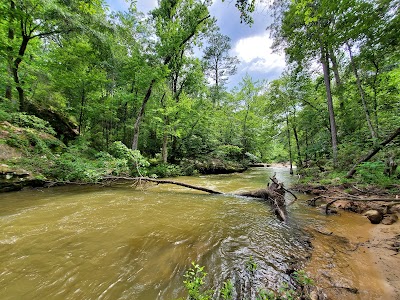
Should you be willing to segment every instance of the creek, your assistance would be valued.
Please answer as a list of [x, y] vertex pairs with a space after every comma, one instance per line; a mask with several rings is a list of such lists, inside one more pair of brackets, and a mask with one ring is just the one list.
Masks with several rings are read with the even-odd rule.
[[[288, 207], [289, 219], [284, 223], [279, 221], [266, 203], [253, 199], [232, 196], [212, 195], [172, 185], [149, 185], [144, 189], [133, 189], [129, 184], [106, 187], [71, 186], [0, 194], [0, 299], [174, 299], [185, 296], [183, 276], [193, 261], [205, 267], [208, 287], [220, 288], [224, 280], [230, 279], [239, 286], [247, 287], [248, 281], [246, 265], [250, 258], [258, 265], [253, 280], [255, 286], [278, 289], [282, 282], [289, 282], [290, 278], [285, 272], [292, 261], [303, 261], [310, 252], [307, 241], [308, 237], [302, 228], [326, 222], [314, 208], [310, 208], [301, 200]], [[264, 187], [273, 173], [288, 186], [297, 177], [290, 177], [287, 168], [256, 168], [240, 174], [181, 177], [174, 180], [230, 193], [258, 189]]]

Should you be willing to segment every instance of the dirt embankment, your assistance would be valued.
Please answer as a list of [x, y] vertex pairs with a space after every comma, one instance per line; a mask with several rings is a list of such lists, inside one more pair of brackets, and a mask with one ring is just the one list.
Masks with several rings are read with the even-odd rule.
[[[299, 190], [315, 194], [314, 202], [318, 208], [325, 212], [326, 204], [336, 200], [328, 211], [334, 215], [329, 217], [329, 221], [322, 227], [314, 227], [309, 229], [314, 237], [313, 242], [314, 250], [312, 258], [307, 266], [307, 270], [316, 280], [316, 285], [331, 299], [355, 299], [359, 300], [370, 299], [381, 299], [385, 300], [400, 299], [400, 222], [396, 220], [400, 214], [400, 189], [398, 195], [374, 188], [366, 189], [360, 189], [356, 187], [322, 187], [299, 186]], [[396, 216], [393, 223], [389, 225], [381, 224], [372, 224], [364, 213], [371, 210], [380, 212], [384, 216]], [[381, 201], [368, 201], [371, 199], [376, 199]], [[363, 200], [354, 202], [355, 198]], [[395, 201], [384, 201], [391, 199]]]

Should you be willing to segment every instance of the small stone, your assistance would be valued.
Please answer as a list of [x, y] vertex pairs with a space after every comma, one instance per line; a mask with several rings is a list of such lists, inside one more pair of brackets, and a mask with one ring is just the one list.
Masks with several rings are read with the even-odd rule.
[[378, 224], [382, 221], [383, 217], [383, 213], [377, 210], [370, 210], [366, 212], [365, 211], [364, 216], [365, 216], [369, 219], [372, 224]]
[[395, 214], [386, 214], [386, 216], [385, 214], [381, 223], [385, 225], [391, 225], [398, 221], [398, 216]]

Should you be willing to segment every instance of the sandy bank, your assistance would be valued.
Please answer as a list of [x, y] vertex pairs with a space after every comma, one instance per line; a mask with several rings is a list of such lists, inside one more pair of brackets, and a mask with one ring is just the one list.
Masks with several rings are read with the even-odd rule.
[[315, 279], [316, 283], [330, 299], [362, 300], [375, 299], [387, 300], [400, 299], [400, 258], [397, 251], [392, 248], [396, 236], [400, 233], [400, 222], [390, 225], [373, 225], [366, 218], [354, 213], [340, 212], [339, 216], [330, 216], [326, 226], [320, 227], [314, 227], [309, 229], [314, 236], [312, 243], [315, 248], [311, 260], [305, 269]]

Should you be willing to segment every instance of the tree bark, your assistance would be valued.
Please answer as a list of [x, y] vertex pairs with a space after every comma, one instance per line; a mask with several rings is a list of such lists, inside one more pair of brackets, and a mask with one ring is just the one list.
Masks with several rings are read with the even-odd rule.
[[[14, 39], [15, 34], [14, 33], [13, 23], [15, 16], [15, 5], [14, 1], [11, 0], [10, 3], [9, 23], [8, 34], [8, 40], [9, 44], [7, 47], [7, 73], [9, 74], [10, 78], [13, 78], [13, 61], [12, 46], [11, 46]], [[7, 99], [12, 100], [12, 87], [9, 81], [11, 79], [7, 79], [8, 82], [6, 86], [5, 97]]]
[[330, 80], [328, 56], [325, 48], [321, 45], [320, 49], [321, 51], [321, 61], [323, 68], [324, 80], [326, 92], [328, 109], [329, 113], [330, 127], [332, 147], [333, 163], [334, 167], [338, 166], [337, 165], [337, 160], [338, 152], [337, 148], [338, 144], [337, 139], [337, 131], [332, 97]]
[[333, 71], [337, 89], [338, 94], [339, 102], [340, 109], [344, 110], [344, 103], [342, 87], [342, 82], [340, 77], [338, 65], [334, 52], [331, 47], [329, 50], [329, 57], [331, 61], [332, 65], [332, 69]]
[[384, 147], [398, 136], [400, 135], [400, 127], [396, 129], [393, 134], [390, 135], [386, 140], [382, 142], [377, 146], [370, 151], [366, 156], [358, 161], [351, 169], [347, 174], [345, 177], [347, 178], [351, 178], [356, 172], [356, 169], [358, 165], [364, 162], [366, 162], [370, 159], [376, 154]]
[[139, 133], [140, 129], [140, 124], [144, 114], [146, 105], [149, 100], [152, 93], [152, 90], [154, 85], [156, 81], [156, 79], [152, 79], [150, 83], [149, 87], [144, 98], [143, 99], [142, 104], [137, 116], [134, 127], [134, 134], [133, 138], [132, 147], [133, 150], [137, 150], [138, 146]]
[[[81, 98], [81, 103], [79, 119], [79, 126], [78, 128], [79, 136], [82, 132], [82, 126], [84, 114], [85, 98], [85, 87], [83, 84]], [[104, 126], [103, 127], [104, 129]]]
[[289, 153], [290, 172], [290, 175], [293, 175], [293, 169], [292, 154], [291, 145], [290, 130], [288, 116], [288, 114], [286, 114], [286, 119], [287, 133]]
[[355, 62], [352, 53], [351, 47], [349, 43], [345, 43], [348, 49], [350, 60], [354, 74], [356, 78], [356, 81], [357, 85], [360, 95], [365, 115], [369, 130], [370, 130], [371, 136], [374, 140], [377, 137], [374, 129], [372, 125], [370, 114], [366, 101], [365, 93], [363, 88], [361, 82]]

